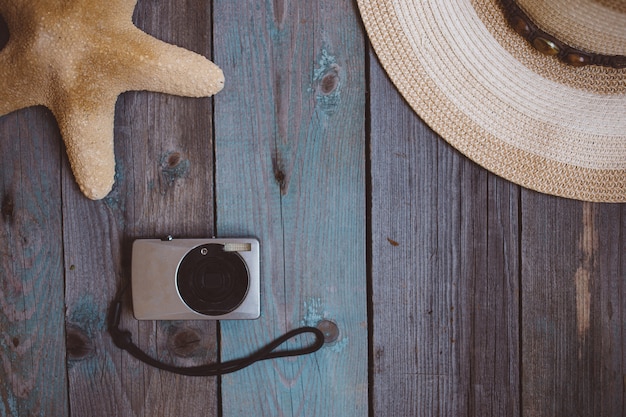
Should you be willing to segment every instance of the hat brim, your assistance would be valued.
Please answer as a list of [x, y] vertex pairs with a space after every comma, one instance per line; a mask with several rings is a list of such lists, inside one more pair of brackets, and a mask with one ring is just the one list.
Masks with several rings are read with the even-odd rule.
[[540, 54], [509, 28], [496, 0], [359, 0], [359, 9], [373, 47], [381, 63], [399, 91], [420, 117], [445, 140], [468, 157], [492, 172], [524, 187], [548, 194], [587, 201], [610, 202], [626, 202], [626, 70], [593, 67], [573, 68]]

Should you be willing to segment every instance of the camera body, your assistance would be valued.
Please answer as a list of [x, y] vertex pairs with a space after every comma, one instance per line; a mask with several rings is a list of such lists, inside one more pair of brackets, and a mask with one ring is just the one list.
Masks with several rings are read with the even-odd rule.
[[131, 273], [133, 308], [135, 318], [139, 320], [177, 320], [190, 319], [211, 320], [234, 319], [257, 319], [260, 315], [260, 252], [258, 239], [250, 238], [168, 239], [140, 239], [133, 242]]

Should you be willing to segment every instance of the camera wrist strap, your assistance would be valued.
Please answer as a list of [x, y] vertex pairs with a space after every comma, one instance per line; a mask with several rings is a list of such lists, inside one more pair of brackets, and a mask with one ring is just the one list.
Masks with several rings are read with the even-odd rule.
[[[126, 351], [135, 358], [153, 367], [175, 373], [188, 376], [217, 376], [234, 372], [263, 360], [292, 356], [298, 356], [313, 353], [320, 349], [324, 343], [324, 335], [322, 331], [314, 327], [303, 327], [292, 330], [281, 336], [249, 356], [224, 362], [188, 367], [180, 367], [162, 362], [148, 355], [133, 343], [131, 332], [119, 328], [122, 304], [121, 297], [124, 291], [120, 292], [111, 304], [108, 317], [108, 330], [116, 347]], [[296, 349], [274, 351], [291, 338], [306, 333], [315, 335], [315, 341], [310, 345]]]

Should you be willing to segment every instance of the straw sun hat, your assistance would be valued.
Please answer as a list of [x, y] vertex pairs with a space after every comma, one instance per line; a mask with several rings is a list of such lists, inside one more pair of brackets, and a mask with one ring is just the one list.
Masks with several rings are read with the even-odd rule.
[[545, 193], [587, 201], [626, 202], [626, 0], [358, 0], [360, 12], [373, 47], [384, 68], [400, 92], [420, 117], [448, 142], [468, 157], [492, 172], [525, 187]]

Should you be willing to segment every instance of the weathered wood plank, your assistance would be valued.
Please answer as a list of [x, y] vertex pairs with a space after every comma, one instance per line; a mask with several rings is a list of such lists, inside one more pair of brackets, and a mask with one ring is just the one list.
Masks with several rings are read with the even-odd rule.
[[[213, 234], [213, 143], [210, 99], [192, 99], [140, 92], [124, 94], [118, 101], [116, 119], [117, 182], [111, 194], [99, 202], [88, 201], [78, 191], [69, 172], [65, 171], [64, 206], [67, 283], [66, 288], [68, 333], [78, 341], [74, 352], [69, 352], [69, 395], [72, 414], [79, 416], [189, 416], [217, 414], [217, 379], [183, 377], [154, 369], [144, 365], [115, 347], [106, 331], [105, 319], [108, 306], [121, 282], [130, 280], [131, 243], [135, 238], [158, 237], [171, 234], [177, 237], [207, 237]], [[132, 318], [130, 297], [126, 297], [121, 327], [131, 330], [138, 345], [160, 359], [180, 365], [192, 365], [214, 361], [217, 355], [216, 328], [214, 322], [138, 322]], [[209, 3], [198, 0], [154, 2], [140, 1], [135, 14], [137, 25], [157, 37], [209, 56], [211, 46], [211, 19]], [[178, 341], [194, 341], [182, 347]]]
[[555, 198], [528, 191], [523, 193], [522, 276], [522, 330], [523, 402], [524, 416], [611, 416], [624, 415], [626, 360], [624, 327], [626, 287], [626, 204], [595, 204]]
[[63, 296], [64, 292], [60, 178], [61, 140], [51, 113], [42, 108], [31, 108], [12, 113], [0, 118], [0, 154], [4, 156], [0, 169], [0, 198], [1, 202], [0, 239], [0, 416], [65, 416], [68, 409], [65, 355], [64, 312]]
[[463, 157], [430, 131], [407, 105], [386, 77], [374, 56], [370, 54], [371, 174], [372, 205], [371, 212], [373, 350], [373, 410], [375, 415], [406, 416], [519, 416], [518, 263], [518, 188], [488, 173]]
[[214, 1], [216, 63], [224, 69], [227, 78], [225, 90], [217, 96], [215, 104], [217, 230], [220, 236], [255, 236], [260, 239], [262, 254], [262, 318], [252, 322], [221, 322], [222, 354], [227, 359], [246, 354], [288, 330], [305, 324], [314, 325], [323, 318], [336, 322], [340, 331], [339, 340], [312, 356], [265, 362], [223, 378], [223, 416], [367, 416], [367, 347], [365, 218], [364, 55], [362, 34], [351, 1], [290, 2], [278, 0], [262, 2]]

